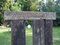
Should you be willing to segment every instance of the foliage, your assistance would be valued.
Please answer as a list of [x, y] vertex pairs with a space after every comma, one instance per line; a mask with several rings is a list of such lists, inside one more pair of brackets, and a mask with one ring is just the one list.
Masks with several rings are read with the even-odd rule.
[[[51, 12], [56, 12], [58, 20], [59, 18], [60, 20], [60, 4], [58, 0], [56, 1], [48, 0], [47, 3], [43, 3], [45, 2], [43, 0], [39, 1], [35, 0], [15, 0], [14, 2], [11, 0], [0, 0], [0, 23], [2, 23], [3, 15], [5, 10], [18, 11], [38, 11]], [[26, 21], [30, 23], [32, 21]]]
[[33, 11], [37, 11], [38, 3], [37, 1], [32, 1], [31, 4], [32, 4], [30, 8], [32, 12]]
[[21, 5], [18, 3], [16, 2], [12, 4], [11, 9], [11, 10], [16, 11], [21, 11]]
[[3, 7], [4, 12], [6, 10], [11, 10], [11, 1], [9, 0], [10, 1], [6, 0]]
[[13, 4], [12, 0], [0, 0], [0, 26], [3, 22], [3, 19], [4, 11], [9, 10], [14, 11], [12, 10], [17, 11], [21, 11], [21, 5], [16, 2], [14, 3]]
[[[3, 10], [3, 7], [5, 3], [4, 3], [5, 2], [5, 0], [0, 0], [0, 26], [2, 23], [3, 22], [3, 12], [4, 10]], [[3, 3], [4, 3], [4, 4]]]
[[29, 0], [24, 0], [26, 1], [21, 1], [22, 10], [25, 11], [30, 11], [31, 1]]
[[[38, 5], [40, 5], [39, 10], [39, 11], [42, 10], [44, 12], [56, 12], [56, 18], [58, 18], [54, 21], [54, 25], [60, 25], [60, 3], [57, 3], [58, 1], [59, 0], [55, 1], [52, 2], [51, 0], [49, 1], [45, 4], [43, 2], [40, 4]], [[42, 4], [42, 5], [41, 6], [41, 4]], [[42, 7], [42, 8], [41, 9], [41, 7]]]

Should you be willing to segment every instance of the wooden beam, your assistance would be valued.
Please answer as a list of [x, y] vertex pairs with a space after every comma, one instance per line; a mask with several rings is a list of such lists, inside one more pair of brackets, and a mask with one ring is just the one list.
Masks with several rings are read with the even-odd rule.
[[26, 20], [32, 20], [30, 19], [34, 20], [43, 19], [52, 20], [50, 19], [55, 20], [56, 18], [56, 13], [52, 12], [39, 12], [27, 11], [22, 11], [18, 12], [14, 11], [5, 11], [4, 14], [4, 19], [7, 20], [17, 20], [21, 19]]

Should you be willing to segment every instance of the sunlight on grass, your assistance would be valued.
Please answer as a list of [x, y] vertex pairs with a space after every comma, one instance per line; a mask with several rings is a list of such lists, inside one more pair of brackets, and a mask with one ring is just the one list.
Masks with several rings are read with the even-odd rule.
[[11, 37], [10, 28], [7, 28], [3, 26], [0, 26], [0, 45], [11, 45]]
[[32, 36], [32, 28], [26, 28], [25, 31], [26, 29], [25, 33], [26, 31], [26, 36]]
[[[0, 26], [0, 45], [11, 45], [11, 31], [10, 33], [11, 29], [12, 28], [3, 27], [5, 26]], [[54, 27], [53, 30], [53, 45], [60, 45], [60, 27]], [[26, 34], [26, 45], [32, 45], [32, 29], [30, 28], [26, 28], [26, 32], [25, 30]]]
[[4, 32], [11, 31], [11, 28], [8, 28], [4, 26], [0, 26], [0, 33]]
[[32, 45], [32, 28], [26, 28], [26, 45]]

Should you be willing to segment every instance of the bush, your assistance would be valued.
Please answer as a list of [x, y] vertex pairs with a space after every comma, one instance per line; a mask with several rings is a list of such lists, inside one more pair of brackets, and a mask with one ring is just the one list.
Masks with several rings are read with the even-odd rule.
[[0, 12], [0, 25], [2, 25], [3, 21], [3, 16]]

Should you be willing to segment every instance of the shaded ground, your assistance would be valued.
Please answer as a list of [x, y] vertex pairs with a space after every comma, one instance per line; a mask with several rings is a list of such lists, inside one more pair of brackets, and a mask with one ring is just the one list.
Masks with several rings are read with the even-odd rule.
[[[12, 29], [8, 28], [2, 26], [2, 28], [0, 25], [0, 45], [11, 45], [11, 34], [10, 30]], [[60, 45], [60, 27], [54, 27], [53, 30], [53, 45]], [[30, 29], [26, 28], [26, 45], [32, 45], [32, 31], [30, 27]]]

